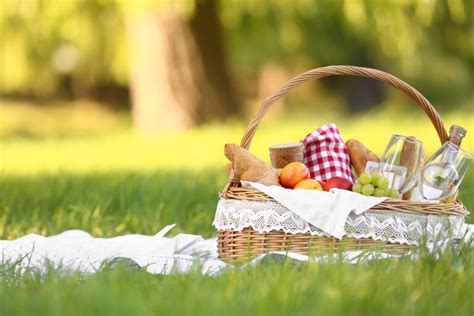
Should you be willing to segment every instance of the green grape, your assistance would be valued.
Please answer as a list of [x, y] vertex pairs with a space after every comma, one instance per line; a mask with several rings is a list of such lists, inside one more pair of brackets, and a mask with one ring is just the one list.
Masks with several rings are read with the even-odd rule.
[[391, 189], [387, 187], [388, 188], [384, 189], [384, 195], [382, 196], [389, 197]]
[[399, 192], [397, 191], [399, 190], [394, 189], [390, 189], [389, 197], [394, 198], [399, 198], [400, 196]]
[[379, 173], [375, 171], [374, 171], [370, 173], [371, 179], [371, 183], [374, 185], [376, 185], [378, 180], [383, 176]]
[[364, 172], [359, 176], [358, 182], [362, 184], [363, 185], [372, 183], [371, 182], [371, 177], [368, 173]]
[[376, 184], [377, 187], [382, 189], [386, 189], [387, 188], [389, 183], [388, 179], [382, 176], [378, 179], [378, 180]]
[[352, 187], [352, 191], [357, 193], [361, 193], [362, 185], [360, 183], [356, 182]]
[[366, 184], [362, 187], [361, 191], [363, 195], [370, 196], [373, 194], [375, 189], [373, 185], [371, 184]]
[[373, 195], [376, 197], [383, 197], [385, 194], [385, 190], [380, 188], [376, 188]]

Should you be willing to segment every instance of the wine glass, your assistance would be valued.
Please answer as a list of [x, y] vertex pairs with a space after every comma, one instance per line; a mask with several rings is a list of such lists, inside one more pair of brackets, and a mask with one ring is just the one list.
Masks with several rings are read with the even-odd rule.
[[419, 178], [420, 183], [419, 188], [420, 193], [423, 199], [428, 200], [441, 200], [450, 196], [456, 192], [473, 159], [472, 156], [458, 146], [451, 142], [446, 142], [427, 162], [425, 166], [420, 173]]
[[391, 189], [395, 189], [401, 194], [402, 194], [412, 189], [415, 185], [417, 181], [417, 176], [420, 171], [423, 161], [423, 146], [422, 142], [414, 137], [394, 134], [391, 138], [380, 160], [378, 168], [380, 173], [382, 173], [389, 181], [389, 186]]

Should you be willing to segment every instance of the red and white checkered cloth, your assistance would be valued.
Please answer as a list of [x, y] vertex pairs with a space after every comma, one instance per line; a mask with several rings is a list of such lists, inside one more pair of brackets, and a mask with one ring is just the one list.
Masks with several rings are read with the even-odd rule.
[[354, 183], [354, 178], [351, 167], [348, 151], [339, 131], [334, 123], [323, 126], [309, 134], [300, 142], [304, 144], [304, 163], [308, 168], [310, 172], [311, 178], [321, 181], [325, 181], [333, 177], [342, 177], [347, 179]]

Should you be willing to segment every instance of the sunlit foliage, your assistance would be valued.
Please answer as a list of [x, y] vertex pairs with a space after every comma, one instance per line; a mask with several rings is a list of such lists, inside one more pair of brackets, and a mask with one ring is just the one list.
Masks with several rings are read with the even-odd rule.
[[[381, 68], [400, 75], [426, 93], [428, 98], [441, 107], [467, 104], [472, 101], [473, 41], [473, 2], [469, 0], [397, 1], [352, 0], [348, 1], [311, 1], [307, 0], [287, 1], [232, 1], [220, 1], [220, 14], [233, 73], [239, 85], [255, 81], [260, 69], [267, 63], [272, 62], [292, 71], [328, 64], [354, 64]], [[0, 49], [2, 73], [0, 77], [0, 94], [15, 94], [47, 97], [70, 93], [75, 97], [92, 96], [103, 86], [128, 86], [127, 30], [127, 17], [141, 10], [155, 10], [161, 14], [180, 14], [186, 17], [192, 14], [194, 1], [149, 0], [137, 1], [76, 1], [4, 0], [0, 9]]]

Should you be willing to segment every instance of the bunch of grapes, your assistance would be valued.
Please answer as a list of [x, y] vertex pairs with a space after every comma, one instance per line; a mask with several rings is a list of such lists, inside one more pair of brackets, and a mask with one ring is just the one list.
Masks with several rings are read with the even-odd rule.
[[399, 192], [395, 189], [391, 189], [388, 187], [389, 183], [388, 179], [381, 174], [374, 171], [369, 174], [365, 172], [360, 175], [356, 183], [352, 187], [352, 191], [368, 196], [382, 197], [384, 196], [394, 198], [399, 198]]

